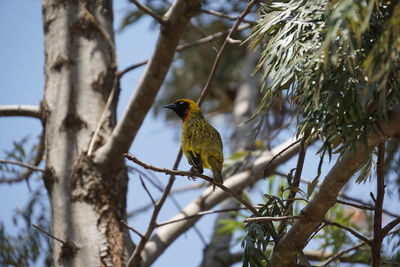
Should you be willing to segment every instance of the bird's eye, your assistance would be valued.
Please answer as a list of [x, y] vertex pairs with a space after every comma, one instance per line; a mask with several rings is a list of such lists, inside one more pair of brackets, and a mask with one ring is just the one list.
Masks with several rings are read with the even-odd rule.
[[185, 103], [181, 100], [180, 102], [179, 100], [179, 104], [182, 105]]

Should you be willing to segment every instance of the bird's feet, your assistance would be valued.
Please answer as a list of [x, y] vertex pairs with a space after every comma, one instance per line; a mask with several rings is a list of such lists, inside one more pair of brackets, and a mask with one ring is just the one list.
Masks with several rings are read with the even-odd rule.
[[196, 168], [192, 167], [191, 166], [190, 173], [191, 173], [188, 177], [189, 179], [195, 181], [197, 177], [195, 177], [199, 174], [201, 174], [201, 172], [199, 172]]

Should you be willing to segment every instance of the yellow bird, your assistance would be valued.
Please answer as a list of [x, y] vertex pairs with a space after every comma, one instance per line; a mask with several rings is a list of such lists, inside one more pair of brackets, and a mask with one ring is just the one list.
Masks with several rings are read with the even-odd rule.
[[175, 103], [163, 106], [174, 111], [181, 117], [183, 122], [182, 127], [182, 132], [181, 141], [182, 149], [189, 163], [192, 167], [191, 170], [203, 173], [203, 167], [212, 170], [215, 183], [219, 184], [223, 184], [222, 174], [221, 174], [223, 162], [223, 147], [221, 137], [218, 131], [209, 124], [205, 119], [199, 106], [194, 101], [187, 99], [178, 99]]

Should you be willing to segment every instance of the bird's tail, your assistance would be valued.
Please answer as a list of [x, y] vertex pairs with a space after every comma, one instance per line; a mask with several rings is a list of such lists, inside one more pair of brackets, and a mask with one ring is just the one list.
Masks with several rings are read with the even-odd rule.
[[214, 181], [217, 184], [223, 184], [223, 180], [221, 170], [217, 169], [212, 169]]

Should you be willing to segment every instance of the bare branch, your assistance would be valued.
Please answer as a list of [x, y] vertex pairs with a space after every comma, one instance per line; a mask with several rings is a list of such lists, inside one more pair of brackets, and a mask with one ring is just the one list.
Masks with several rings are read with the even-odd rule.
[[[227, 35], [230, 31], [231, 30], [226, 30], [228, 31], [221, 31], [203, 38], [199, 39], [198, 40], [188, 44], [179, 45], [176, 49], [177, 52], [180, 52], [190, 48], [209, 43], [215, 40], [223, 37]], [[128, 72], [129, 72], [139, 67], [146, 65], [148, 62], [148, 60], [145, 60], [138, 63], [132, 65], [118, 72], [117, 75], [120, 78]], [[251, 28], [251, 24], [243, 24], [238, 27], [237, 31], [240, 31]]]
[[[194, 183], [192, 184], [174, 189], [171, 190], [170, 195], [171, 196], [178, 193], [187, 192], [191, 190], [196, 190], [204, 187], [204, 185], [199, 183]], [[152, 203], [148, 203], [127, 213], [127, 218], [131, 218], [137, 214], [138, 213], [144, 212], [146, 211], [153, 206]]]
[[324, 219], [323, 222], [328, 225], [331, 225], [344, 230], [348, 232], [370, 246], [371, 246], [371, 240], [370, 240], [359, 233], [353, 229], [349, 227], [343, 225], [336, 222], [332, 222], [328, 220]]
[[159, 223], [158, 222], [157, 227], [159, 227], [170, 224], [182, 221], [187, 220], [194, 218], [200, 217], [204, 215], [214, 214], [219, 213], [224, 213], [241, 210], [246, 209], [240, 207], [238, 208], [225, 209], [217, 210], [201, 211], [196, 214], [184, 217], [184, 218], [177, 219]]
[[179, 41], [182, 34], [191, 17], [195, 15], [200, 6], [200, 0], [187, 1], [181, 0], [176, 0], [167, 12], [165, 16], [166, 23], [160, 33], [158, 41], [155, 50], [139, 83], [121, 119], [117, 124], [110, 137], [105, 144], [95, 152], [94, 162], [103, 164], [111, 159], [115, 160], [121, 158], [123, 153], [127, 152], [141, 125], [145, 116], [152, 105], [171, 64]]
[[0, 106], [0, 117], [19, 116], [30, 117], [35, 118], [42, 119], [42, 117], [41, 108], [37, 106], [21, 105], [6, 105], [4, 106]]
[[65, 241], [57, 237], [56, 237], [45, 230], [41, 227], [35, 224], [32, 224], [32, 226], [49, 237], [63, 244], [63, 245], [67, 244], [67, 241]]
[[221, 47], [214, 61], [212, 68], [207, 81], [199, 98], [197, 102], [200, 106], [202, 102], [203, 102], [208, 90], [211, 88], [213, 80], [218, 70], [222, 57], [223, 54], [228, 43], [229, 43], [229, 39], [231, 39], [233, 34], [236, 32], [241, 22], [247, 15], [258, 1], [254, 0], [250, 0], [252, 1], [248, 2], [246, 7], [242, 13], [238, 16], [235, 23], [232, 27], [229, 33]]
[[167, 21], [167, 20], [158, 14], [156, 13], [150, 8], [142, 4], [136, 0], [128, 0], [132, 3], [139, 9], [146, 13], [155, 19], [159, 24], [164, 25]]
[[399, 224], [400, 224], [400, 217], [396, 217], [398, 218], [393, 219], [391, 222], [386, 225], [385, 226], [382, 230], [382, 235], [384, 236], [388, 234], [389, 232], [390, 231]]
[[92, 155], [94, 148], [95, 142], [102, 126], [103, 126], [103, 124], [107, 118], [108, 113], [111, 103], [112, 103], [118, 87], [118, 77], [117, 74], [115, 78], [114, 76], [113, 86], [102, 113], [94, 131], [93, 135], [89, 143], [89, 145], [87, 155], [90, 157]]
[[382, 211], [384, 199], [385, 192], [384, 175], [384, 164], [385, 146], [384, 142], [378, 145], [377, 168], [377, 190], [376, 188], [377, 195], [375, 203], [374, 222], [374, 232], [373, 230], [374, 235], [371, 246], [371, 250], [372, 266], [377, 267], [381, 266], [381, 246], [384, 236], [382, 233]]
[[366, 244], [363, 242], [361, 242], [357, 244], [356, 245], [349, 248], [345, 250], [339, 252], [333, 255], [329, 258], [317, 266], [328, 266], [328, 264], [344, 255], [354, 250], [356, 250]]
[[[181, 221], [173, 224], [165, 225], [159, 228], [150, 240], [141, 254], [142, 258], [142, 263], [147, 266], [151, 265], [177, 237], [194, 225], [198, 218], [193, 218], [193, 219]], [[224, 186], [225, 186], [236, 192], [240, 192], [244, 188], [252, 185], [260, 179], [264, 177], [264, 170], [265, 166], [271, 159], [275, 155], [290, 143], [293, 143], [292, 139], [276, 147], [271, 151], [266, 151], [256, 159], [249, 168], [224, 180]], [[210, 186], [198, 197], [183, 208], [182, 211], [171, 219], [172, 220], [178, 219], [196, 214], [202, 211], [211, 209], [223, 200], [229, 197], [228, 193], [218, 189], [213, 192]], [[277, 166], [290, 159], [293, 155], [297, 153], [299, 146], [294, 145], [273, 162], [275, 163], [271, 165], [272, 170]]]
[[[236, 21], [237, 19], [237, 17], [233, 17], [221, 12], [213, 10], [210, 10], [202, 9], [201, 12], [207, 14], [215, 16], [220, 18], [227, 19], [232, 21]], [[242, 19], [242, 21], [250, 24], [254, 24], [257, 22], [246, 20], [247, 19]]]
[[[372, 204], [365, 202], [363, 200], [349, 196], [345, 194], [342, 193], [338, 195], [345, 199], [350, 200], [354, 202], [355, 202], [359, 203], [365, 207], [365, 209], [375, 210], [375, 209], [372, 205]], [[385, 209], [382, 209], [383, 212], [388, 215], [394, 217], [400, 217], [400, 215], [394, 213]]]
[[154, 207], [155, 205], [156, 207], [156, 203], [154, 199], [146, 185], [143, 180], [141, 176], [139, 174], [139, 178], [141, 182], [141, 184], [151, 200], [151, 201]]
[[[156, 220], [161, 209], [164, 203], [170, 192], [173, 185], [175, 179], [174, 174], [171, 174], [171, 176], [167, 185], [159, 202], [157, 202], [154, 208], [154, 210], [149, 223], [149, 226], [144, 236], [136, 247], [134, 251], [130, 257], [128, 261], [127, 266], [131, 267], [138, 266], [141, 260], [141, 256], [140, 255], [143, 250], [153, 231], [156, 226]], [[126, 158], [127, 154], [125, 154]]]
[[253, 217], [247, 218], [242, 222], [257, 222], [274, 221], [284, 221], [289, 220], [298, 219], [301, 217], [299, 216], [281, 216], [279, 217]]
[[198, 173], [194, 173], [190, 171], [180, 171], [163, 168], [156, 167], [142, 162], [135, 157], [129, 154], [125, 153], [124, 156], [128, 159], [137, 164], [147, 169], [154, 170], [152, 171], [164, 173], [169, 175], [180, 176], [186, 176], [189, 178], [197, 177], [207, 181], [218, 187], [230, 195], [241, 203], [250, 211], [254, 214], [254, 215], [259, 216], [259, 214], [257, 210], [249, 203], [241, 197], [238, 194], [222, 184], [218, 184], [214, 183], [214, 179], [208, 176]]
[[353, 203], [341, 200], [336, 200], [337, 203], [340, 204], [346, 205], [354, 207], [358, 209], [369, 210], [371, 211], [375, 209], [374, 208], [367, 206], [360, 205]]
[[17, 161], [8, 160], [0, 159], [0, 163], [3, 164], [11, 164], [19, 166], [30, 169], [31, 170], [41, 172], [45, 172], [45, 170], [36, 166], [21, 162]]
[[145, 238], [141, 233], [132, 227], [128, 225], [125, 221], [121, 220], [120, 222], [128, 229], [135, 233], [136, 234], [143, 239], [144, 238]]
[[[274, 161], [274, 160], [280, 156], [285, 152], [291, 148], [291, 147], [296, 145], [296, 144], [300, 143], [302, 139], [300, 138], [295, 142], [291, 143], [286, 147], [282, 149], [279, 153], [277, 153], [265, 167], [264, 173], [266, 174], [267, 173], [270, 171], [270, 166]], [[286, 175], [282, 174], [278, 174], [281, 176], [286, 177]]]
[[385, 138], [399, 136], [400, 132], [400, 106], [398, 105], [389, 113], [388, 120], [381, 121], [378, 127], [382, 132], [370, 131], [367, 135], [367, 145], [362, 142], [357, 142], [353, 148], [345, 151], [327, 175], [316, 194], [300, 215], [302, 218], [294, 223], [292, 227], [282, 238], [279, 243], [275, 248], [272, 258], [272, 265], [277, 267], [290, 265], [294, 262], [301, 248], [305, 247], [308, 241], [308, 237], [316, 230], [324, 218], [327, 211], [333, 206], [340, 191], [345, 185], [356, 171], [364, 164], [375, 146], [382, 142]]

